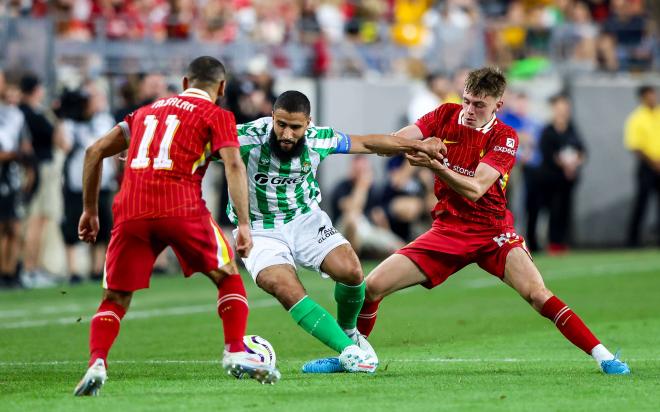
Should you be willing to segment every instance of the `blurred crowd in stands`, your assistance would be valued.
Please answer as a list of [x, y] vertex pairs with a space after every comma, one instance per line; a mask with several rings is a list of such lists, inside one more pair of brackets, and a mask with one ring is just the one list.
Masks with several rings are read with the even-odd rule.
[[[489, 62], [523, 75], [541, 71], [552, 62], [564, 69], [576, 71], [595, 71], [648, 70], [657, 66], [660, 56], [656, 33], [660, 6], [648, 0], [320, 0], [7, 0], [3, 13], [9, 16], [24, 16], [36, 19], [53, 18], [58, 38], [86, 42], [100, 37], [115, 40], [162, 42], [191, 40], [219, 44], [229, 44], [240, 41], [251, 41], [273, 48], [269, 64], [278, 69], [292, 65], [286, 54], [278, 52], [279, 46], [292, 45], [308, 50], [309, 60], [304, 73], [313, 76], [413, 72], [421, 61], [431, 70], [454, 71], [462, 65], [476, 66]], [[407, 58], [396, 59], [399, 54]]]
[[[223, 105], [234, 113], [239, 124], [270, 114], [275, 97], [274, 73], [291, 63], [276, 50], [285, 43], [313, 51], [304, 73], [313, 76], [388, 74], [399, 72], [409, 78], [423, 79], [425, 85], [412, 96], [405, 116], [408, 124], [443, 103], [460, 103], [464, 80], [469, 68], [489, 62], [507, 68], [509, 77], [529, 77], [552, 66], [577, 71], [650, 71], [658, 68], [658, 45], [651, 2], [636, 0], [454, 0], [438, 1], [416, 0], [126, 0], [10, 0], [0, 5], [4, 17], [53, 18], [58, 39], [91, 43], [99, 39], [160, 42], [198, 41], [225, 44], [246, 40], [267, 45], [276, 51], [252, 56], [242, 72], [231, 75]], [[122, 165], [121, 157], [104, 163], [100, 210], [102, 230], [97, 244], [89, 249], [89, 267], [81, 268], [75, 254], [81, 202], [82, 161], [85, 148], [131, 111], [154, 100], [177, 93], [179, 87], [162, 73], [89, 76], [83, 73], [67, 90], [65, 78], [48, 93], [40, 76], [13, 69], [0, 74], [0, 287], [43, 287], [56, 283], [43, 262], [44, 229], [57, 223], [66, 249], [66, 278], [73, 284], [102, 277], [104, 254], [111, 225], [110, 201], [121, 183]], [[512, 88], [505, 97], [506, 105], [497, 117], [517, 130], [521, 141], [516, 172], [521, 176], [509, 191], [522, 193], [523, 210], [518, 219], [531, 251], [565, 252], [571, 242], [570, 225], [574, 192], [588, 151], [572, 118], [571, 100], [565, 93], [555, 94], [547, 103], [548, 118], [533, 117], [526, 92]], [[325, 208], [333, 215], [337, 226], [362, 256], [380, 258], [396, 250], [428, 227], [433, 199], [433, 177], [427, 169], [413, 168], [400, 157], [385, 160], [384, 180], [374, 180], [376, 166], [364, 156], [354, 156], [348, 178], [325, 192]], [[636, 200], [629, 227], [628, 246], [640, 246], [640, 226], [652, 191], [660, 192], [660, 113], [652, 87], [639, 90], [640, 104], [626, 130], [626, 145], [639, 159]], [[171, 271], [166, 253], [158, 259], [156, 271]], [[227, 190], [220, 189], [217, 210], [224, 211]], [[536, 231], [540, 216], [548, 215], [548, 230]], [[405, 59], [379, 59], [379, 55], [395, 56], [403, 48]], [[227, 223], [221, 212], [216, 218]]]

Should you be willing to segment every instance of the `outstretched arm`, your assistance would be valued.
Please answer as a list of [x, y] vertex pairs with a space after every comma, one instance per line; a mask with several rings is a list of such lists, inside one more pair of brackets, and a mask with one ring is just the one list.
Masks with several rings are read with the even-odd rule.
[[78, 235], [81, 240], [90, 243], [94, 243], [99, 230], [98, 213], [98, 201], [102, 171], [102, 162], [104, 158], [113, 156], [127, 149], [128, 146], [123, 133], [120, 127], [116, 126], [100, 139], [96, 141], [93, 145], [86, 149], [83, 172], [83, 212], [79, 222]]
[[500, 176], [500, 172], [485, 162], [480, 162], [476, 169], [473, 177], [462, 175], [450, 169], [441, 161], [431, 158], [423, 153], [405, 154], [412, 165], [426, 167], [433, 171], [439, 178], [455, 191], [464, 197], [474, 202], [478, 201], [497, 180]]
[[249, 221], [249, 208], [248, 199], [247, 176], [246, 169], [244, 164], [240, 157], [239, 149], [236, 147], [224, 147], [219, 150], [224, 163], [225, 172], [230, 196], [235, 209], [238, 220], [238, 232], [236, 240], [236, 250], [239, 255], [244, 258], [248, 257], [252, 246], [252, 242]]
[[395, 135], [351, 135], [351, 144], [349, 153], [373, 153], [383, 155], [389, 155], [407, 153], [423, 152], [432, 158], [442, 160], [446, 152], [446, 147], [439, 139], [432, 137], [423, 141], [410, 139]]
[[422, 132], [420, 128], [415, 124], [411, 124], [403, 128], [392, 134], [393, 135], [402, 137], [407, 139], [414, 140], [422, 140], [424, 137]]

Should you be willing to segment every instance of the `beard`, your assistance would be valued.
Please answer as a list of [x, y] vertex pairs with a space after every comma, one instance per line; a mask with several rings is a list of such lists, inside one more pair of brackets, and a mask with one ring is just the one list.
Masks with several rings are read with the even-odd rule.
[[281, 161], [286, 162], [290, 161], [293, 157], [299, 157], [304, 149], [305, 143], [305, 139], [304, 137], [297, 141], [290, 150], [286, 151], [282, 149], [275, 134], [273, 130], [271, 130], [269, 140], [269, 145], [272, 153]]

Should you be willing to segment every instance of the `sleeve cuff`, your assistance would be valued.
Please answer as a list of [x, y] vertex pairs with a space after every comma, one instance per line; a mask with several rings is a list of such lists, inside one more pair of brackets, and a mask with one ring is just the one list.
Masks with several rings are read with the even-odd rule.
[[120, 128], [126, 141], [127, 145], [130, 144], [130, 129], [128, 124], [125, 120], [117, 124]]
[[419, 120], [415, 122], [415, 125], [419, 128], [422, 133], [423, 137], [429, 137], [430, 133], [430, 131], [426, 125]]
[[499, 172], [501, 176], [505, 176], [508, 172], [506, 169], [499, 164], [494, 161], [494, 160], [486, 158], [482, 158], [480, 162], [480, 163], [484, 163], [490, 166]]

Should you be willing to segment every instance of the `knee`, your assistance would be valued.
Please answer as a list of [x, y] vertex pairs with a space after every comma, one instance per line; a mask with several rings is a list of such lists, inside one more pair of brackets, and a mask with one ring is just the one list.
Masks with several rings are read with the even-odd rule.
[[221, 281], [227, 276], [239, 274], [238, 268], [234, 260], [231, 260], [229, 263], [221, 267], [210, 272], [206, 273], [217, 286], [220, 286]]
[[365, 299], [368, 301], [372, 302], [381, 300], [385, 295], [384, 292], [380, 286], [377, 278], [371, 275], [366, 278]]
[[300, 283], [288, 281], [277, 276], [264, 276], [261, 274], [257, 276], [256, 282], [259, 287], [276, 298], [283, 306], [287, 310], [288, 310], [305, 296], [306, 292]]
[[364, 275], [359, 261], [348, 263], [343, 271], [342, 275], [335, 280], [350, 286], [356, 286], [361, 284], [364, 280]]
[[543, 286], [535, 288], [530, 291], [526, 299], [534, 308], [540, 311], [543, 306], [548, 299], [553, 296], [552, 292], [548, 289]]
[[112, 302], [121, 306], [125, 309], [129, 308], [132, 297], [133, 292], [120, 291], [112, 290], [105, 290], [103, 297], [104, 300]]

